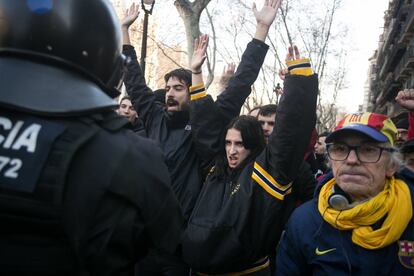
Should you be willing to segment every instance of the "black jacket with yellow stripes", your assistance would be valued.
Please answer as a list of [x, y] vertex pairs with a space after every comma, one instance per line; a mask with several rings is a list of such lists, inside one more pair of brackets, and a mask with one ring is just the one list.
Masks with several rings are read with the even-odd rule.
[[[297, 75], [287, 76], [284, 86], [284, 92], [277, 110], [275, 128], [270, 138], [267, 146], [255, 161], [245, 166], [240, 173], [234, 176], [225, 176], [213, 171], [206, 180], [191, 216], [186, 230], [183, 237], [183, 253], [184, 259], [195, 271], [212, 274], [235, 272], [245, 270], [264, 258], [275, 248], [283, 228], [283, 215], [285, 211], [284, 199], [291, 193], [292, 183], [296, 176], [301, 163], [316, 120], [316, 103], [318, 88], [318, 78], [313, 74], [309, 76]], [[209, 95], [191, 102], [191, 118], [193, 129], [193, 134], [197, 141], [204, 141], [198, 137], [205, 135], [211, 135], [211, 131], [218, 128], [223, 115], [218, 106], [213, 101]]]
[[[251, 91], [251, 87], [259, 73], [269, 47], [261, 41], [253, 39], [247, 46], [234, 77], [229, 81], [229, 85], [218, 97], [216, 105], [220, 112], [220, 126], [214, 127], [199, 135], [193, 133], [193, 123], [197, 124], [196, 129], [204, 128], [196, 122], [189, 121], [188, 112], [184, 111], [172, 115], [167, 113], [163, 107], [156, 103], [155, 96], [146, 84], [138, 63], [134, 47], [130, 45], [123, 45], [123, 53], [130, 58], [124, 82], [128, 93], [140, 117], [143, 121], [149, 138], [155, 140], [163, 150], [172, 181], [172, 187], [182, 207], [185, 217], [188, 218], [196, 202], [204, 177], [206, 164], [210, 163], [218, 149], [217, 138], [223, 126], [227, 124], [231, 119], [239, 114], [241, 106]], [[195, 90], [190, 98], [197, 98]], [[204, 89], [199, 95], [205, 96]]]

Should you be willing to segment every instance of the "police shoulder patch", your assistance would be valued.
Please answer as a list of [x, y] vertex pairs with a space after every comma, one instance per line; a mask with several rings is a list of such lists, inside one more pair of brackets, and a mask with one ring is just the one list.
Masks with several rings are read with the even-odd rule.
[[2, 112], [0, 115], [0, 188], [16, 191], [32, 193], [34, 191], [41, 172], [54, 141], [65, 130], [65, 126], [35, 117], [21, 114], [20, 115]]

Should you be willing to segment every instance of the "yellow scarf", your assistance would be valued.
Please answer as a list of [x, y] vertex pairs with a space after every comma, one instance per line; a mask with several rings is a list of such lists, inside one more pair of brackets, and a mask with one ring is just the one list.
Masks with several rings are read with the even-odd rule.
[[[356, 244], [367, 249], [379, 249], [387, 246], [399, 239], [412, 217], [412, 205], [410, 192], [407, 185], [403, 180], [393, 178], [387, 179], [384, 190], [374, 197], [347, 210], [339, 211], [334, 209], [329, 206], [328, 201], [329, 197], [332, 193], [332, 188], [335, 183], [334, 177], [322, 187], [319, 196], [318, 209], [325, 221], [335, 228], [342, 230], [352, 230], [352, 241]], [[385, 220], [380, 228], [376, 230], [372, 229], [371, 225], [380, 220], [386, 215]]]

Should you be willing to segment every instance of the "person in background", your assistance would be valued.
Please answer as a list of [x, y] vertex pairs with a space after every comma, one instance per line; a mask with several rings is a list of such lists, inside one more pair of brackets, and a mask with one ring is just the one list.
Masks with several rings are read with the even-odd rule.
[[134, 108], [130, 100], [129, 96], [124, 96], [120, 101], [119, 107], [117, 111], [119, 115], [125, 117], [129, 122], [128, 126], [127, 127], [140, 135], [144, 137], [146, 137], [145, 129], [143, 123], [138, 117], [137, 113]]
[[118, 114], [128, 119], [128, 120], [131, 124], [135, 123], [136, 119], [138, 118], [137, 113], [134, 108], [130, 100], [129, 96], [124, 96], [120, 101], [119, 107], [117, 111], [118, 111]]
[[275, 118], [277, 109], [277, 105], [273, 104], [271, 104], [260, 107], [259, 112], [257, 118], [262, 127], [266, 141], [267, 142], [270, 135], [273, 131], [275, 122]]
[[401, 114], [396, 118], [393, 118], [393, 122], [395, 122], [395, 125], [397, 129], [397, 134], [396, 147], [399, 147], [403, 145], [408, 139], [408, 114], [409, 113], [405, 112]]
[[318, 135], [318, 138], [315, 144], [314, 149], [314, 153], [318, 168], [318, 172], [316, 174], [316, 179], [320, 180], [321, 176], [322, 176], [326, 174], [329, 169], [329, 167], [326, 148], [326, 142], [325, 144], [326, 137], [330, 135], [330, 132], [326, 131]]
[[326, 137], [331, 133], [329, 132], [322, 132], [322, 133], [318, 135], [318, 139], [315, 144], [314, 149], [315, 154], [321, 156], [326, 155], [326, 142], [325, 144]]
[[400, 151], [403, 157], [403, 165], [414, 173], [414, 139], [411, 139], [407, 141], [400, 147]]

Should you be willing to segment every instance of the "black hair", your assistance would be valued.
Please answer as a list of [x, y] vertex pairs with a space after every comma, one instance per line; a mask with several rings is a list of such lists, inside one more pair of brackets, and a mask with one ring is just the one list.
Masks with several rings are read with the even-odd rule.
[[397, 129], [399, 128], [404, 129], [408, 129], [408, 112], [401, 112], [401, 113], [396, 116], [395, 116], [392, 118], [391, 119], [392, 121], [395, 125]]
[[401, 147], [400, 150], [401, 153], [406, 154], [413, 152], [414, 152], [414, 139], [410, 139], [406, 141], [405, 141]]
[[182, 68], [177, 68], [179, 69], [175, 69], [167, 73], [164, 77], [165, 83], [167, 83], [170, 78], [173, 77], [177, 78], [180, 81], [185, 83], [187, 87], [190, 87], [192, 84], [192, 74], [190, 70]]
[[270, 116], [274, 114], [276, 114], [277, 109], [277, 105], [273, 104], [269, 104], [261, 107], [260, 108], [258, 115], [266, 117]]
[[122, 101], [127, 100], [131, 101], [130, 97], [127, 95], [124, 96], [124, 98], [123, 96], [119, 102], [120, 103], [122, 103]]
[[332, 133], [328, 131], [325, 131], [321, 133], [318, 135], [318, 139], [320, 137], [326, 137], [330, 135]]
[[263, 150], [265, 148], [266, 144], [261, 125], [254, 117], [247, 115], [241, 115], [241, 116], [234, 118], [228, 125], [224, 131], [222, 139], [222, 150], [221, 154], [217, 157], [216, 162], [216, 169], [218, 173], [227, 174], [228, 165], [226, 153], [225, 148], [225, 138], [227, 134], [228, 130], [233, 128], [239, 131], [241, 135], [243, 142], [244, 148], [250, 150], [250, 155], [235, 169], [239, 174], [243, 168], [248, 164], [252, 162]]

